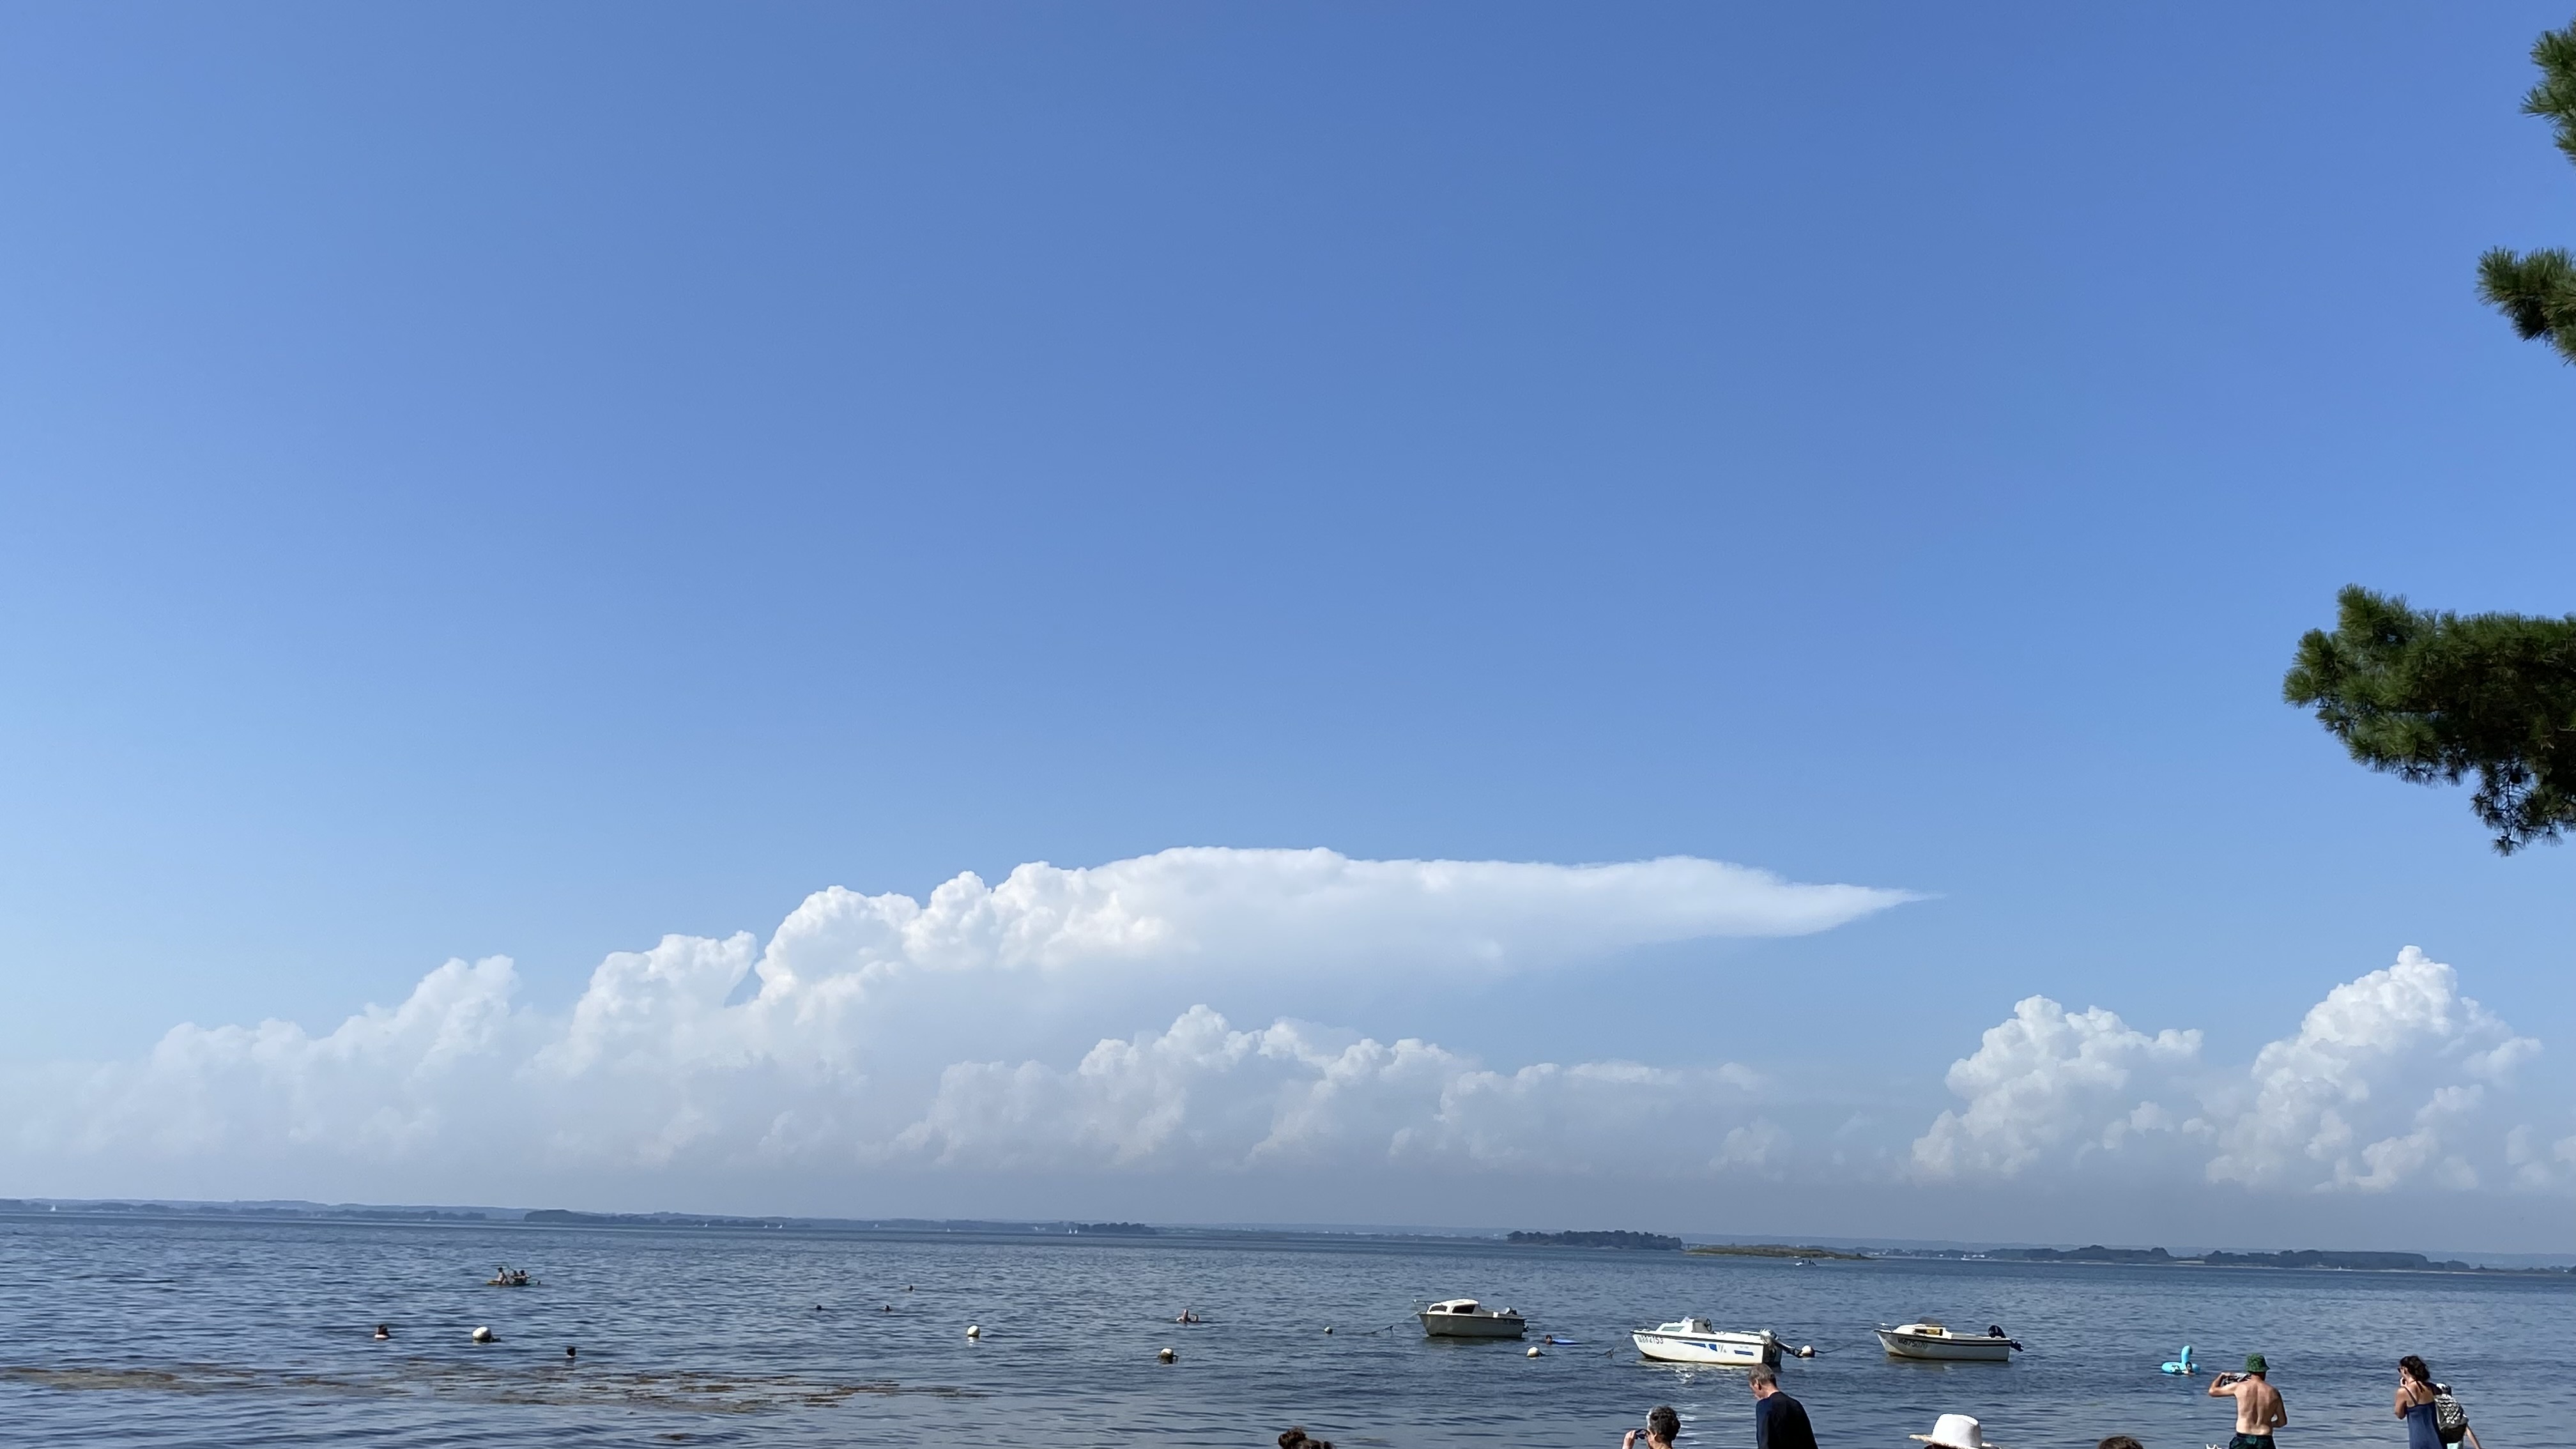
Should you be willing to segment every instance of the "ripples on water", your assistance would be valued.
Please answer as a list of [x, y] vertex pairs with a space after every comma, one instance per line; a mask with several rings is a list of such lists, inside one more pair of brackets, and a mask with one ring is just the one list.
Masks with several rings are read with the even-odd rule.
[[[1824, 1350], [1783, 1370], [1829, 1449], [1906, 1449], [1940, 1412], [1974, 1413], [2010, 1449], [2085, 1445], [2124, 1431], [2159, 1449], [2225, 1442], [2229, 1406], [2155, 1370], [2187, 1341], [2213, 1366], [2264, 1350], [2292, 1413], [2281, 1449], [2405, 1442], [2388, 1410], [2397, 1356], [2420, 1351], [2465, 1397], [2486, 1449], [2576, 1443], [2576, 1383], [2559, 1350], [2576, 1339], [2576, 1282], [2546, 1278], [1920, 1262], [1817, 1264], [1443, 1243], [1065, 1238], [145, 1220], [58, 1215], [0, 1218], [0, 1440], [12, 1444], [445, 1445], [1266, 1445], [1292, 1421], [1345, 1446], [1560, 1445], [1608, 1449], [1658, 1401], [1681, 1409], [1689, 1449], [1751, 1444], [1743, 1374], [1640, 1364], [1623, 1330], [1695, 1312]], [[2009, 1366], [1888, 1361], [1867, 1330], [1926, 1312], [1966, 1326], [2000, 1321], [2032, 1347]], [[1427, 1342], [1408, 1314], [1419, 1301], [1467, 1293], [1523, 1308], [1541, 1330], [1581, 1340], [1527, 1360], [1522, 1345]], [[540, 1281], [525, 1290], [482, 1285], [499, 1261], [531, 1267]], [[1173, 1325], [1185, 1306], [1209, 1321]]]

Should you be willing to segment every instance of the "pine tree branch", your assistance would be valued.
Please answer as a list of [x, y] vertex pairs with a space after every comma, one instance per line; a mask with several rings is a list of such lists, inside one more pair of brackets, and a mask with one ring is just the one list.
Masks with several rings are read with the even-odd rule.
[[[2498, 247], [2481, 256], [2478, 266], [2478, 291], [2483, 300], [2503, 313], [2523, 340], [2547, 340], [2567, 362], [2576, 363], [2576, 260], [2565, 250], [2553, 248], [2520, 253]], [[2576, 161], [2576, 23], [2565, 29], [2545, 32], [2532, 44], [2531, 59], [2542, 75], [2523, 99], [2523, 113], [2551, 121], [2557, 147], [2572, 161]]]

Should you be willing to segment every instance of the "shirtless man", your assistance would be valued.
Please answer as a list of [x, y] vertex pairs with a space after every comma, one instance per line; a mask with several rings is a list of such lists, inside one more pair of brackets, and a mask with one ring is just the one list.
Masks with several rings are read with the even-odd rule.
[[2289, 1423], [2281, 1394], [2267, 1383], [2268, 1366], [2263, 1354], [2248, 1354], [2242, 1374], [2221, 1374], [2206, 1390], [2209, 1397], [2233, 1397], [2236, 1402], [2236, 1431], [2227, 1449], [2274, 1449], [2273, 1431]]

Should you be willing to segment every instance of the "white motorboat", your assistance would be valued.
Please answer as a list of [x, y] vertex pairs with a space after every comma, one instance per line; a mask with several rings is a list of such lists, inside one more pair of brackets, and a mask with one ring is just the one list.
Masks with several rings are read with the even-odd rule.
[[1633, 1330], [1632, 1340], [1646, 1359], [1666, 1362], [1736, 1366], [1777, 1365], [1781, 1356], [1781, 1344], [1771, 1332], [1717, 1331], [1707, 1318], [1687, 1318], [1663, 1324], [1653, 1330]]
[[1417, 1313], [1427, 1336], [1480, 1339], [1518, 1339], [1526, 1332], [1526, 1319], [1514, 1309], [1486, 1310], [1476, 1299], [1462, 1298], [1433, 1303]]
[[1888, 1355], [1905, 1358], [1948, 1361], [2007, 1361], [2012, 1351], [2023, 1347], [2018, 1341], [2005, 1336], [1998, 1327], [1983, 1334], [1964, 1334], [1944, 1326], [1938, 1320], [1927, 1318], [1916, 1322], [1889, 1327], [1883, 1326], [1875, 1330]]

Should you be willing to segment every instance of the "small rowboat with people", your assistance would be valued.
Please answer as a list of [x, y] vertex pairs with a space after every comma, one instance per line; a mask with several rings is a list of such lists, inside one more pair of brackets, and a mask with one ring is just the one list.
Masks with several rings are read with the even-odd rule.
[[1513, 1308], [1490, 1310], [1471, 1297], [1436, 1302], [1419, 1311], [1418, 1315], [1427, 1337], [1482, 1339], [1517, 1339], [1523, 1336], [1527, 1327], [1525, 1318]]
[[1983, 1334], [1964, 1334], [1946, 1327], [1936, 1319], [1926, 1317], [1919, 1321], [1875, 1330], [1889, 1356], [1904, 1358], [1943, 1361], [2009, 1361], [2010, 1353], [2023, 1347], [2019, 1341], [2006, 1336], [2000, 1326], [1992, 1326]]
[[522, 1287], [531, 1286], [533, 1279], [527, 1270], [510, 1268], [506, 1265], [496, 1265], [494, 1275], [485, 1281], [487, 1286]]

